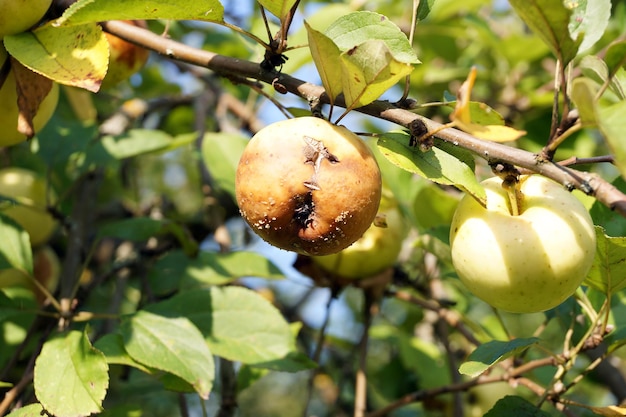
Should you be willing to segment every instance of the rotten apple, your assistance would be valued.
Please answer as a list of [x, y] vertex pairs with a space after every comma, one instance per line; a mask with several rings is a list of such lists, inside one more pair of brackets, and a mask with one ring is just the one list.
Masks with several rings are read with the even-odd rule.
[[375, 158], [364, 141], [346, 128], [334, 125], [324, 119], [313, 117], [301, 117], [274, 123], [262, 129], [250, 140], [238, 164], [236, 175], [236, 199], [243, 217], [256, 233], [268, 242], [280, 248], [308, 255], [325, 255], [339, 252], [359, 239], [372, 223], [377, 213], [381, 196], [381, 174]]

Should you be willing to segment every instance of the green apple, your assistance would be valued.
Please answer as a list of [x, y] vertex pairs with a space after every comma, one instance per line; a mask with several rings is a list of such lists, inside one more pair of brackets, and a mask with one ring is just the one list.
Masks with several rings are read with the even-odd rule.
[[313, 262], [320, 266], [325, 271], [342, 278], [355, 279], [370, 277], [394, 265], [402, 248], [403, 240], [406, 236], [406, 229], [402, 215], [392, 196], [387, 196], [384, 190], [378, 214], [385, 224], [380, 226], [375, 221], [355, 243], [338, 253], [329, 255], [312, 257]]
[[574, 293], [586, 276], [593, 262], [596, 244], [594, 226], [588, 212], [579, 200], [557, 183], [539, 175], [522, 176], [518, 185], [518, 193], [511, 193], [503, 188], [501, 179], [496, 177], [483, 181], [487, 197], [486, 209], [468, 194], [460, 202], [455, 212], [451, 226], [450, 241], [452, 262], [460, 279], [473, 294], [495, 307], [509, 312], [524, 313], [544, 311], [558, 305]]
[[280, 248], [308, 255], [325, 255], [338, 252], [355, 242], [369, 227], [376, 216], [381, 196], [381, 174], [375, 158], [365, 142], [346, 128], [334, 125], [324, 119], [313, 117], [300, 117], [271, 124], [255, 134], [246, 147], [237, 167], [235, 183], [236, 197], [242, 216], [257, 234], [270, 243]]
[[[18, 117], [19, 111], [17, 103], [18, 97], [16, 89], [16, 83], [13, 71], [10, 71], [7, 76], [4, 82], [0, 87], [0, 146], [11, 146], [25, 141], [28, 138], [17, 130]], [[34, 128], [36, 132], [43, 128], [50, 119], [56, 108], [59, 97], [59, 89], [58, 84], [53, 83], [52, 88], [40, 105], [36, 115], [33, 120]], [[0, 66], [8, 59], [8, 55], [5, 49], [0, 44]]]
[[54, 293], [59, 283], [61, 266], [59, 258], [53, 250], [47, 245], [36, 249], [33, 253], [33, 277], [29, 277], [26, 272], [15, 269], [10, 269], [0, 270], [0, 288], [6, 288], [16, 286], [27, 288], [34, 292], [39, 303], [42, 304], [46, 298], [46, 294], [33, 282], [33, 278], [51, 293]]
[[52, 0], [0, 0], [0, 40], [6, 35], [18, 34], [27, 30], [40, 21], [51, 5]]
[[[28, 232], [32, 247], [41, 245], [48, 241], [57, 226], [57, 221], [46, 211], [48, 189], [46, 181], [35, 172], [20, 168], [13, 167], [0, 170], [0, 197], [10, 198], [22, 204], [16, 204], [6, 201], [0, 202], [0, 209], [2, 213], [10, 217], [23, 227]], [[55, 198], [51, 192], [50, 197]]]

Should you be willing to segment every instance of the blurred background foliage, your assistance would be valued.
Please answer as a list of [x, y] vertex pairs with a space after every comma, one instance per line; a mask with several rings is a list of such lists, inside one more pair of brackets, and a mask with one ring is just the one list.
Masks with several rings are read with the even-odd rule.
[[[267, 98], [280, 102], [286, 108], [309, 109], [305, 102], [247, 82], [217, 78], [214, 74], [152, 54], [147, 65], [129, 80], [92, 96], [98, 119], [93, 124], [78, 122], [65, 88], [56, 114], [36, 140], [2, 151], [2, 166], [23, 166], [47, 173], [62, 197], [59, 210], [68, 215], [74, 203], [65, 197], [79, 176], [95, 167], [102, 172], [94, 231], [114, 220], [143, 216], [180, 222], [204, 250], [217, 251], [227, 242], [234, 251], [244, 248], [259, 251], [282, 268], [286, 279], [277, 281], [252, 278], [240, 280], [276, 305], [290, 322], [304, 322], [298, 341], [305, 352], [312, 353], [328, 313], [329, 320], [321, 358], [321, 368], [309, 383], [309, 372], [287, 373], [261, 371], [249, 366], [238, 367], [238, 416], [291, 417], [302, 414], [311, 382], [313, 387], [308, 416], [352, 416], [357, 345], [363, 329], [363, 292], [350, 286], [338, 294], [315, 286], [313, 281], [293, 268], [294, 256], [264, 246], [244, 228], [233, 199], [232, 176], [237, 159], [248, 137], [262, 126], [286, 117]], [[535, 152], [548, 140], [551, 120], [555, 61], [547, 46], [533, 36], [504, 0], [421, 0], [433, 10], [416, 28], [414, 46], [421, 63], [411, 75], [409, 97], [416, 99], [417, 112], [445, 123], [451, 109], [441, 105], [447, 92], [454, 95], [473, 66], [479, 70], [472, 98], [496, 109], [510, 125], [529, 133], [516, 145]], [[540, 329], [542, 340], [558, 351], [577, 307], [569, 303], [548, 314], [517, 315], [494, 312], [467, 292], [454, 276], [446, 246], [451, 216], [461, 193], [415, 177], [379, 158], [385, 181], [399, 203], [411, 230], [400, 259], [394, 288], [408, 288], [422, 299], [448, 300], [478, 340], [533, 336]], [[383, 301], [372, 326], [368, 353], [369, 401], [374, 410], [417, 390], [439, 387], [459, 381], [452, 371], [472, 348], [458, 330], [447, 326], [434, 312], [390, 296]], [[144, 242], [123, 242], [118, 239], [103, 239], [95, 249], [89, 267], [83, 272], [83, 288], [93, 291], [82, 308], [97, 313], [130, 313], [146, 302], [148, 276], [158, 253], [176, 245], [171, 239], [150, 239]], [[162, 391], [160, 382], [135, 370], [113, 367], [110, 387], [104, 416], [180, 416], [179, 396]], [[264, 51], [241, 34], [211, 23], [150, 21], [149, 29], [187, 44], [225, 55], [260, 62]], [[288, 42], [293, 47], [307, 43], [302, 19], [322, 25], [351, 10], [372, 10], [385, 15], [408, 33], [411, 25], [410, 7], [406, 1], [385, 1], [303, 1]], [[463, 394], [466, 416], [481, 416], [499, 397], [511, 393], [532, 398], [527, 391], [504, 383], [473, 389]], [[265, 29], [258, 5], [252, 1], [224, 1], [226, 20], [266, 39]], [[26, 313], [1, 323], [0, 366], [5, 367], [12, 351], [24, 338], [35, 316]], [[573, 399], [586, 404], [605, 405], [616, 401], [602, 373], [590, 375], [571, 392]], [[582, 130], [560, 147], [556, 159], [608, 154], [592, 130]], [[402, 407], [390, 416], [450, 416], [452, 393]], [[307, 49], [303, 47], [286, 52], [285, 73], [320, 84]], [[596, 55], [626, 31], [626, 2], [614, 1], [610, 25], [602, 39], [585, 54]], [[343, 122], [353, 131], [378, 133], [397, 127], [352, 112]], [[98, 127], [109, 123], [112, 128], [134, 133], [105, 145]], [[554, 368], [545, 366], [526, 375], [545, 385], [551, 380]], [[624, 294], [615, 295], [614, 320], [626, 317]], [[59, 235], [50, 244], [60, 255], [66, 251], [66, 241]], [[220, 384], [209, 401], [209, 415], [215, 412], [220, 396]], [[400, 85], [383, 97], [394, 102], [403, 94]], [[609, 178], [618, 175], [609, 167], [589, 167]], [[616, 368], [626, 373], [624, 352], [617, 352]], [[196, 397], [189, 396], [190, 415], [200, 415]], [[95, 326], [98, 333], [115, 325], [106, 319]], [[133, 258], [144, 259], [128, 268], [122, 267]], [[592, 359], [581, 358], [580, 370]], [[478, 167], [478, 172], [487, 175], [488, 167]], [[623, 70], [617, 75], [626, 83]], [[591, 415], [583, 409], [578, 415]]]

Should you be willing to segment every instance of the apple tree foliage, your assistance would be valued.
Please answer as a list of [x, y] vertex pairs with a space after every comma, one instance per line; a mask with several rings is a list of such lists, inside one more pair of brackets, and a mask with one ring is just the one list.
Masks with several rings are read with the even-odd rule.
[[[33, 30], [3, 38], [3, 45], [15, 61], [63, 86], [61, 100], [52, 121], [31, 141], [2, 150], [2, 166], [22, 166], [44, 174], [60, 199], [49, 206], [60, 226], [49, 244], [61, 258], [59, 287], [39, 304], [31, 291], [11, 286], [0, 291], [0, 413], [14, 416], [162, 416], [297, 416], [473, 416], [626, 415], [626, 268], [626, 40], [626, 3], [618, 0], [450, 0], [333, 2], [285, 0], [233, 1], [199, 0], [81, 0], [48, 16]], [[361, 133], [377, 154], [385, 185], [401, 207], [408, 233], [394, 268], [350, 283], [328, 280], [306, 257], [270, 252], [243, 227], [233, 198], [235, 165], [250, 135], [274, 120], [314, 113]], [[544, 174], [572, 190], [584, 201], [597, 226], [597, 253], [591, 272], [573, 297], [551, 311], [519, 315], [496, 311], [474, 297], [461, 285], [450, 263], [448, 237], [451, 216], [462, 193], [485, 200], [479, 181], [500, 165]], [[99, 91], [108, 67], [109, 48], [104, 30], [154, 51], [142, 71], [111, 90]], [[33, 273], [33, 258], [28, 235], [8, 217], [0, 215], [0, 266]], [[122, 19], [146, 19], [147, 29], [129, 26]], [[6, 198], [2, 204], [23, 204]]]

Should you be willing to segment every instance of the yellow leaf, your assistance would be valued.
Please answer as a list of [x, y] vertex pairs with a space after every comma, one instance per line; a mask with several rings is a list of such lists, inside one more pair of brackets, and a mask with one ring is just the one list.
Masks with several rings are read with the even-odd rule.
[[366, 105], [377, 99], [400, 80], [411, 73], [413, 69], [413, 65], [401, 62], [394, 58], [384, 41], [378, 40], [369, 40], [341, 54], [341, 62], [343, 91], [347, 108], [352, 109]]
[[304, 24], [307, 30], [309, 46], [312, 58], [320, 76], [322, 83], [330, 100], [330, 104], [333, 104], [335, 99], [342, 91], [342, 73], [341, 66], [338, 64], [341, 52], [332, 40], [320, 32], [314, 29], [305, 21]]
[[456, 126], [462, 130], [480, 139], [495, 142], [507, 142], [516, 140], [525, 135], [526, 131], [521, 131], [507, 126], [499, 125], [485, 125], [487, 126], [471, 123], [463, 123], [457, 119], [455, 122]]
[[617, 406], [608, 406], [606, 407], [585, 407], [597, 414], [602, 416], [609, 417], [622, 417], [626, 416], [626, 408]]
[[108, 43], [100, 27], [94, 22], [81, 25], [66, 27], [54, 27], [50, 25], [43, 26], [31, 32], [26, 32], [4, 38], [5, 47], [11, 55], [26, 67], [59, 83], [82, 88], [95, 92], [99, 90], [102, 80], [107, 72], [109, 56], [109, 50]]
[[457, 93], [457, 99], [456, 106], [453, 112], [450, 116], [451, 119], [462, 123], [471, 123], [470, 106], [470, 99], [472, 90], [476, 79], [477, 71], [473, 66], [468, 76], [459, 89]]

